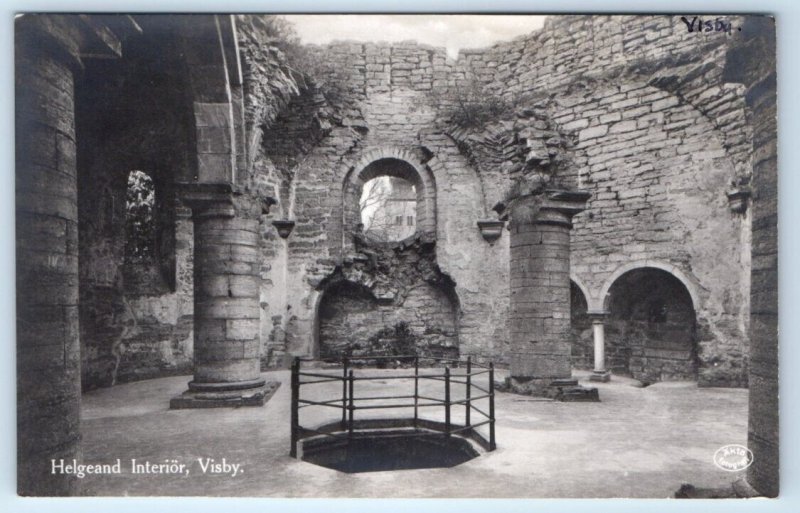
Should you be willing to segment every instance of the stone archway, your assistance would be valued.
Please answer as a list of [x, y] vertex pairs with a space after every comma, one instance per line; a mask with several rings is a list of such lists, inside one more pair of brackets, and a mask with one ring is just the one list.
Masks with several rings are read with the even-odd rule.
[[[460, 307], [453, 280], [439, 269], [433, 242], [437, 233], [435, 180], [431, 171], [411, 151], [395, 148], [378, 148], [365, 153], [345, 174], [342, 200], [343, 244], [354, 256], [348, 259], [320, 284], [314, 319], [314, 335], [313, 354], [323, 359], [362, 354], [392, 354], [409, 353], [453, 357], [459, 355], [458, 322]], [[360, 237], [370, 248], [354, 247], [354, 235], [361, 232], [361, 215], [359, 204], [363, 188], [370, 180], [384, 176], [405, 180], [413, 185], [416, 198], [415, 233], [401, 242], [375, 245]]]
[[638, 260], [640, 261], [631, 262], [620, 267], [610, 276], [606, 279], [601, 289], [600, 293], [594, 300], [590, 300], [589, 310], [608, 311], [609, 291], [618, 278], [631, 271], [642, 268], [651, 268], [661, 270], [671, 275], [682, 283], [691, 298], [692, 304], [695, 311], [699, 310], [702, 304], [700, 300], [699, 287], [697, 280], [686, 274], [674, 265], [656, 260]]
[[344, 233], [358, 233], [361, 220], [359, 202], [363, 187], [369, 180], [382, 176], [386, 176], [403, 179], [413, 184], [416, 192], [416, 234], [435, 239], [436, 229], [436, 189], [433, 174], [409, 151], [399, 149], [389, 148], [376, 150], [365, 153], [346, 175], [343, 185], [343, 205], [342, 205]]
[[653, 267], [642, 267], [625, 271], [616, 278], [607, 289], [606, 305], [608, 313], [605, 350], [607, 366], [612, 372], [631, 376], [647, 383], [670, 380], [696, 380], [698, 371], [696, 321], [696, 303], [684, 282], [665, 270]]

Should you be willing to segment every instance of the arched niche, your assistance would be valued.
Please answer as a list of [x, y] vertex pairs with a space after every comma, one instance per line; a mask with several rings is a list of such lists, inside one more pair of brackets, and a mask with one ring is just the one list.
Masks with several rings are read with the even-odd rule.
[[411, 285], [403, 295], [391, 301], [376, 297], [373, 291], [363, 284], [345, 280], [338, 280], [329, 284], [318, 299], [315, 320], [315, 346], [312, 354], [321, 359], [337, 360], [346, 356], [380, 355], [384, 356], [413, 354], [456, 358], [459, 354], [458, 319], [458, 300], [451, 288], [420, 281]]
[[652, 267], [643, 267], [626, 271], [617, 277], [608, 288], [606, 300], [608, 315], [606, 334], [606, 356], [607, 366], [612, 372], [631, 376], [647, 383], [672, 380], [696, 380], [698, 368], [695, 301], [684, 282], [665, 270]]

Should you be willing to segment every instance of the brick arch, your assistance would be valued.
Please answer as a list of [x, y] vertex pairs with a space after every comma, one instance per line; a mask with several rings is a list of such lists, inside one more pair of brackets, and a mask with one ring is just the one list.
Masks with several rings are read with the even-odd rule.
[[697, 380], [700, 370], [717, 364], [700, 359], [702, 335], [698, 334], [698, 301], [691, 279], [671, 265], [658, 262], [646, 262], [646, 265], [624, 266], [611, 276], [606, 285], [610, 284], [605, 300], [605, 309], [609, 314], [605, 322], [609, 327], [606, 340], [606, 346], [612, 370], [626, 374], [647, 383], [669, 380]]
[[700, 286], [695, 278], [685, 273], [675, 266], [671, 264], [654, 260], [640, 260], [623, 265], [607, 278], [602, 287], [599, 296], [588, 298], [590, 310], [603, 311], [608, 311], [608, 305], [609, 293], [612, 286], [620, 277], [629, 272], [638, 269], [650, 268], [662, 270], [679, 280], [684, 286], [688, 292], [691, 298], [694, 311], [697, 312], [701, 309], [700, 290]]
[[435, 239], [436, 231], [436, 188], [433, 174], [428, 167], [421, 163], [412, 152], [399, 148], [381, 148], [368, 151], [346, 172], [343, 184], [342, 205], [345, 244], [347, 244], [347, 233], [355, 233], [361, 220], [358, 205], [359, 198], [364, 184], [371, 179], [381, 176], [393, 176], [407, 180], [415, 185], [417, 193], [417, 234], [423, 234]]

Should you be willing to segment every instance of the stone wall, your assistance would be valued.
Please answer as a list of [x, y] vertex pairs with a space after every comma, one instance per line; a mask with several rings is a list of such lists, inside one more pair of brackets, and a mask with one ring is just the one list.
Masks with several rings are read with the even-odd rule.
[[[649, 262], [663, 262], [682, 270], [698, 283], [702, 298], [697, 310], [700, 326], [701, 358], [711, 362], [721, 355], [737, 360], [732, 369], [726, 366], [725, 372], [733, 384], [744, 384], [747, 282], [743, 279], [749, 263], [747, 253], [749, 218], [729, 210], [726, 193], [735, 177], [735, 167], [706, 118], [671, 94], [646, 85], [627, 84], [620, 86], [599, 86], [563, 103], [577, 102], [554, 118], [577, 131], [574, 162], [578, 163], [578, 181], [581, 187], [592, 192], [586, 212], [576, 218], [572, 242], [574, 252], [572, 271], [590, 289], [594, 309], [602, 308], [603, 292], [609, 289], [620, 269], [632, 263], [645, 268]], [[716, 382], [720, 371], [709, 364], [701, 372], [701, 381]]]
[[[80, 260], [82, 383], [84, 390], [140, 379], [190, 372], [193, 362], [192, 326], [193, 276], [193, 225], [187, 208], [169, 208], [163, 201], [157, 202], [155, 221], [162, 225], [161, 237], [170, 237], [171, 260], [162, 273], [159, 258], [142, 262], [129, 262], [125, 255], [125, 180], [116, 180], [116, 189], [106, 188], [101, 195], [84, 194], [80, 196]], [[87, 168], [79, 177], [80, 190], [90, 191], [99, 178]], [[169, 188], [166, 192], [157, 189], [157, 194], [169, 195]]]
[[[344, 211], [353, 207], [345, 204], [339, 184], [343, 184], [349, 173], [357, 173], [374, 161], [383, 158], [394, 158], [409, 162], [422, 173], [435, 177], [429, 192], [434, 199], [437, 264], [455, 281], [461, 309], [459, 332], [462, 351], [486, 355], [495, 354], [485, 340], [493, 339], [503, 344], [505, 327], [502, 306], [508, 299], [503, 293], [507, 261], [507, 243], [503, 240], [491, 247], [481, 238], [476, 225], [477, 220], [487, 217], [480, 179], [450, 138], [433, 127], [435, 111], [428, 103], [426, 93], [431, 88], [407, 77], [420, 75], [413, 68], [435, 60], [444, 62], [444, 52], [410, 45], [396, 49], [380, 45], [341, 44], [330, 48], [337, 74], [347, 73], [347, 83], [339, 88], [349, 92], [347, 102], [336, 108], [345, 114], [329, 128], [317, 146], [295, 161], [301, 162], [292, 170], [291, 188], [280, 197], [285, 216], [296, 220], [295, 231], [287, 241], [285, 289], [289, 299], [281, 328], [294, 342], [294, 351], [310, 354], [316, 349], [311, 344], [319, 293], [315, 285], [353, 252], [352, 234], [342, 225]], [[264, 146], [268, 156], [278, 162], [298, 148], [299, 144], [289, 141], [277, 149], [274, 140]], [[500, 267], [488, 274], [479, 271], [486, 260], [498, 261]], [[391, 62], [399, 64], [397, 73], [379, 73], [376, 67], [388, 67]], [[392, 76], [399, 82], [391, 84]], [[307, 102], [299, 98], [299, 105]]]
[[[188, 214], [183, 213], [174, 222], [175, 249], [174, 288], [169, 286], [164, 276], [153, 266], [126, 264], [122, 249], [124, 238], [121, 226], [113, 238], [90, 237], [93, 233], [87, 228], [81, 264], [81, 310], [82, 380], [84, 390], [140, 379], [190, 372], [192, 367], [192, 304], [193, 290], [192, 223]], [[119, 224], [124, 226], [124, 211], [118, 213]]]
[[[508, 172], [481, 155], [500, 156], [500, 161], [545, 163], [561, 150], [565, 159], [557, 171], [559, 182], [592, 192], [586, 211], [575, 218], [572, 234], [572, 274], [586, 286], [588, 310], [603, 310], [605, 294], [619, 275], [632, 268], [654, 266], [680, 273], [695, 291], [701, 384], [746, 385], [749, 280], [749, 214], [730, 211], [726, 191], [749, 178], [751, 132], [746, 121], [742, 87], [722, 80], [723, 57], [737, 34], [689, 33], [679, 17], [552, 16], [541, 31], [487, 49], [463, 51], [456, 61], [446, 58], [444, 50], [411, 43], [388, 45], [343, 42], [309, 49], [328, 64], [315, 68], [320, 88], [302, 93], [289, 107], [292, 118], [279, 117], [273, 129], [276, 135], [262, 146], [265, 168], [278, 163], [284, 178], [279, 199], [282, 214], [298, 223], [285, 248], [286, 275], [276, 276], [284, 283], [285, 297], [273, 286], [269, 294], [276, 309], [262, 329], [279, 328], [284, 350], [312, 355], [319, 283], [352, 251], [352, 236], [342, 224], [342, 185], [348, 173], [357, 172], [374, 157], [404, 155], [434, 176], [437, 210], [436, 263], [454, 280], [460, 302], [459, 333], [461, 354], [485, 355], [501, 361], [508, 355], [508, 235], [491, 245], [482, 240], [476, 221], [497, 216], [492, 210], [509, 190]], [[282, 126], [306, 126], [319, 126], [310, 148], [302, 130], [280, 131]], [[555, 129], [557, 149], [544, 134]], [[472, 139], [465, 137], [464, 121], [480, 121], [467, 129]]]
[[487, 92], [503, 83], [502, 94], [510, 99], [521, 98], [528, 87], [552, 98], [549, 111], [562, 130], [573, 138], [570, 173], [576, 186], [593, 192], [585, 213], [577, 216], [572, 237], [572, 274], [587, 286], [591, 310], [603, 310], [606, 293], [623, 268], [644, 267], [653, 262], [672, 265], [697, 284], [701, 301], [697, 309], [699, 328], [701, 369], [699, 379], [702, 384], [746, 385], [746, 348], [749, 247], [749, 215], [729, 211], [726, 193], [735, 181], [748, 180], [750, 130], [746, 123], [742, 89], [738, 84], [725, 84], [721, 76], [725, 51], [734, 36], [686, 33], [684, 22], [672, 17], [560, 17], [551, 19], [543, 31], [487, 51], [464, 53], [476, 76], [481, 76], [482, 65], [498, 69], [497, 81], [488, 83]]
[[344, 282], [326, 290], [319, 307], [319, 357], [339, 359], [343, 356], [379, 355], [418, 355], [449, 357], [458, 357], [458, 344], [456, 318], [456, 307], [445, 292], [423, 282], [409, 289], [399, 304], [381, 304], [369, 292], [355, 285]]
[[[461, 353], [508, 361], [509, 239], [507, 232], [491, 245], [482, 238], [476, 222], [497, 218], [517, 172], [548, 165], [559, 183], [592, 192], [586, 211], [575, 218], [571, 238], [571, 274], [586, 290], [587, 310], [601, 310], [614, 280], [630, 269], [653, 266], [678, 272], [695, 293], [700, 383], [745, 385], [750, 212], [731, 212], [725, 192], [749, 179], [751, 130], [746, 122], [741, 85], [726, 84], [721, 75], [725, 52], [736, 34], [687, 34], [684, 22], [672, 17], [565, 17], [550, 17], [542, 31], [485, 49], [463, 51], [457, 60], [447, 59], [444, 50], [411, 43], [388, 45], [343, 42], [307, 50], [326, 63], [315, 67], [315, 79], [297, 83], [282, 67], [279, 49], [256, 50], [254, 45], [267, 36], [255, 17], [240, 18], [247, 133], [246, 177], [249, 191], [274, 204], [260, 219], [260, 330], [262, 366], [281, 365], [285, 354], [314, 354], [321, 283], [357, 253], [347, 215], [354, 207], [342, 184], [378, 159], [402, 159], [428, 178], [437, 266], [453, 280], [458, 301], [457, 330]], [[187, 176], [185, 119], [155, 120], [187, 85], [165, 69], [173, 57], [160, 58], [134, 41], [120, 69], [157, 79], [160, 95], [135, 90], [135, 81], [125, 82], [121, 95], [148, 94], [149, 102], [137, 111], [112, 105], [115, 118], [129, 117], [169, 144], [148, 138], [145, 132], [119, 130], [108, 145], [117, 147], [126, 140], [177, 151], [154, 151], [147, 162], [136, 161], [132, 152], [105, 157], [99, 149], [80, 168], [90, 170], [83, 180], [108, 180], [106, 202], [85, 208], [82, 267], [84, 386], [93, 386], [187, 370], [191, 364], [191, 225], [165, 198], [175, 194], [168, 180]], [[117, 232], [122, 175], [134, 168], [152, 171], [165, 194], [161, 206], [159, 268], [127, 274], [124, 295], [117, 272], [124, 269]], [[296, 224], [288, 240], [278, 237], [271, 221], [291, 218]], [[280, 72], [281, 94], [271, 95], [262, 78]], [[103, 218], [105, 208], [115, 221], [98, 230], [87, 221]], [[113, 75], [114, 66], [90, 68], [87, 77]], [[107, 126], [87, 118], [88, 126]]]
[[[139, 20], [149, 30], [126, 40], [126, 53], [122, 59], [87, 62], [75, 94], [77, 133], [81, 142], [77, 154], [79, 198], [81, 374], [83, 390], [129, 381], [191, 372], [193, 361], [193, 225], [190, 211], [180, 203], [176, 182], [188, 174], [186, 120], [176, 105], [182, 105], [187, 85], [180, 75], [174, 40], [176, 36], [175, 20], [145, 17]], [[131, 259], [126, 256], [126, 197], [129, 173], [135, 170], [145, 172], [154, 182], [153, 253], [144, 259]]]

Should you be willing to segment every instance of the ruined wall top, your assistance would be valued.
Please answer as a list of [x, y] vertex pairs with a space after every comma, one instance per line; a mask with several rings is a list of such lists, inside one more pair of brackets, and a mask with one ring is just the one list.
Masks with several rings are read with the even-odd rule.
[[[547, 90], [570, 83], [578, 78], [600, 78], [631, 66], [646, 71], [698, 61], [716, 61], [724, 64], [724, 54], [736, 38], [743, 21], [741, 17], [720, 18], [715, 16], [617, 15], [569, 15], [547, 17], [544, 27], [528, 34], [487, 48], [462, 49], [455, 60], [448, 58], [445, 49], [409, 41], [397, 43], [338, 41], [325, 45], [307, 45], [326, 53], [335, 64], [349, 66], [350, 77], [357, 72], [367, 84], [387, 71], [391, 72], [391, 81], [384, 85], [403, 86], [418, 90], [426, 90], [444, 85], [455, 86], [461, 80], [477, 79], [491, 91], [505, 96], [520, 91]], [[711, 30], [699, 29], [700, 22], [711, 22]], [[389, 64], [390, 69], [379, 66]]]

